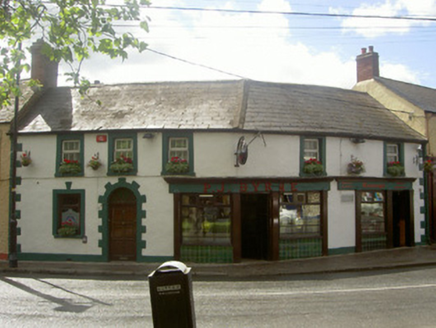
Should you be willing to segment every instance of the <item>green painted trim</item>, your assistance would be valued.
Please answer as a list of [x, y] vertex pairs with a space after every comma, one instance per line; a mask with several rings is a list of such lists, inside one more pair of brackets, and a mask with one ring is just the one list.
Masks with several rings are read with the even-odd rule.
[[420, 221], [420, 228], [422, 229], [426, 229], [426, 222], [424, 221]]
[[425, 184], [424, 179], [425, 178], [419, 178], [419, 185], [422, 186]]
[[[73, 190], [75, 189], [60, 189], [58, 190], [53, 190], [52, 193], [53, 204], [52, 205], [53, 212], [52, 213], [52, 233], [55, 238], [61, 238], [59, 239], [68, 238], [82, 238], [85, 234], [85, 208], [86, 210], [85, 201], [85, 190], [81, 189]], [[80, 210], [80, 232], [78, 235], [71, 237], [62, 237], [57, 234], [57, 230], [59, 229], [57, 216], [58, 214], [58, 196], [65, 194], [79, 194], [81, 203]]]
[[349, 180], [346, 179], [338, 181], [338, 190], [364, 190], [362, 191], [369, 190], [413, 190], [413, 183], [409, 181], [401, 181], [379, 180], [367, 180], [361, 181]]
[[[299, 175], [302, 177], [317, 177], [328, 176], [327, 171], [326, 150], [326, 138], [324, 137], [310, 137], [300, 136], [300, 173]], [[319, 160], [322, 164], [324, 168], [324, 173], [318, 176], [314, 176], [309, 174], [304, 173], [303, 170], [305, 160], [304, 159], [304, 147], [305, 139], [318, 139], [320, 150], [319, 148], [319, 153], [320, 157]]]
[[405, 167], [404, 154], [404, 143], [386, 142], [386, 140], [383, 144], [383, 175], [386, 176], [390, 176], [387, 172], [387, 163], [388, 165], [387, 156], [387, 145], [390, 144], [396, 144], [398, 145], [399, 153], [399, 161], [403, 167]]
[[199, 184], [191, 183], [187, 184], [181, 183], [170, 183], [169, 188], [170, 193], [242, 193], [265, 192], [277, 191], [280, 192], [289, 192], [312, 191], [326, 191], [330, 190], [330, 182], [326, 181], [316, 182], [259, 182], [254, 181], [251, 183], [244, 182], [216, 183], [197, 183]]
[[63, 261], [86, 262], [105, 262], [104, 258], [100, 255], [91, 255], [69, 254], [55, 254], [49, 253], [51, 254], [41, 253], [18, 253], [18, 259], [24, 261]]
[[338, 255], [351, 254], [356, 252], [355, 247], [342, 247], [340, 248], [328, 249], [328, 255]]
[[142, 225], [142, 219], [146, 217], [146, 212], [142, 210], [142, 206], [146, 201], [146, 196], [140, 194], [139, 189], [140, 185], [134, 181], [127, 183], [125, 178], [119, 178], [115, 184], [108, 183], [104, 186], [106, 190], [104, 195], [98, 197], [98, 201], [101, 205], [102, 209], [99, 213], [99, 218], [101, 219], [101, 223], [98, 227], [98, 231], [102, 233], [102, 238], [98, 242], [99, 247], [102, 248], [102, 256], [107, 262], [109, 259], [109, 226], [108, 222], [109, 214], [109, 198], [113, 191], [119, 188], [126, 188], [133, 192], [136, 198], [137, 214], [136, 220], [137, 224], [136, 235], [136, 257], [138, 262], [142, 260], [144, 256], [142, 256], [142, 249], [146, 249], [146, 242], [141, 239], [143, 231], [147, 231], [146, 226]]
[[16, 197], [16, 202], [21, 202], [21, 194], [18, 194], [17, 192]]
[[[109, 139], [108, 146], [108, 155], [107, 176], [129, 176], [136, 175], [138, 170], [138, 156], [137, 145], [138, 133], [117, 133], [113, 132], [109, 134], [108, 141]], [[110, 165], [115, 161], [114, 154], [114, 145], [116, 139], [132, 139], [133, 143], [133, 156], [132, 160], [133, 164], [133, 170], [129, 172], [124, 172], [120, 173], [114, 172], [110, 170]]]
[[170, 161], [168, 153], [169, 149], [169, 139], [178, 137], [179, 138], [188, 138], [188, 148], [189, 156], [188, 160], [189, 166], [189, 170], [187, 173], [179, 174], [177, 175], [191, 176], [195, 176], [194, 159], [194, 152], [193, 133], [184, 131], [166, 131], [162, 133], [162, 170], [161, 175], [173, 175], [175, 174], [165, 172], [165, 168], [166, 164]]
[[20, 177], [16, 177], [16, 185], [21, 185], [22, 181], [22, 178]]
[[[61, 134], [57, 135], [56, 158], [55, 169], [56, 167], [55, 177], [79, 177], [84, 176], [84, 138], [83, 134], [75, 134], [65, 135]], [[81, 172], [77, 174], [63, 174], [59, 173], [60, 162], [62, 164], [62, 145], [63, 141], [67, 141], [68, 140], [79, 140], [80, 144], [80, 158], [79, 163], [81, 167]]]
[[15, 216], [17, 220], [21, 219], [21, 210], [17, 210], [15, 211], [16, 215], [17, 216]]
[[18, 236], [21, 235], [21, 227], [17, 227], [17, 234]]
[[425, 206], [421, 206], [420, 209], [420, 214], [425, 214], [426, 213]]
[[23, 147], [22, 143], [17, 143], [16, 151], [18, 152], [22, 152], [23, 151]]

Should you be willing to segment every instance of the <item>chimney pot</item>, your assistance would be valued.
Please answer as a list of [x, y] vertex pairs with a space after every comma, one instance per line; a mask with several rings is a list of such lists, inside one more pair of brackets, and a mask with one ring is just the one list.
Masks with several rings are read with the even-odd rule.
[[365, 54], [367, 50], [366, 48], [361, 48], [361, 54]]
[[371, 52], [372, 53], [374, 49], [374, 47], [372, 46], [367, 47], [369, 48], [369, 52]]

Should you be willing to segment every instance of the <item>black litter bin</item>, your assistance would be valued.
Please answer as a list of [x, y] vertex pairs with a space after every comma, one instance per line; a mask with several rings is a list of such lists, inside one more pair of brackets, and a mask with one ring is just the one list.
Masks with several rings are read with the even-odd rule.
[[191, 268], [188, 268], [184, 263], [176, 261], [169, 261], [164, 263], [148, 276], [150, 292], [153, 322], [155, 328], [196, 328], [194, 305], [192, 287]]

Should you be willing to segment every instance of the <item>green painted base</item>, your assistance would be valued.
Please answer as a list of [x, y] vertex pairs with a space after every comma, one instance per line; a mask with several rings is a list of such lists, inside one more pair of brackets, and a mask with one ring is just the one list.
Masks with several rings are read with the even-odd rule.
[[302, 238], [300, 239], [281, 239], [279, 243], [279, 256], [280, 260], [295, 259], [301, 258], [316, 257], [322, 256], [322, 240], [319, 238]]
[[356, 252], [356, 251], [355, 247], [343, 247], [341, 248], [329, 249], [328, 251], [328, 255], [338, 255], [351, 254]]
[[233, 248], [230, 246], [181, 246], [181, 261], [191, 262], [198, 263], [233, 263]]

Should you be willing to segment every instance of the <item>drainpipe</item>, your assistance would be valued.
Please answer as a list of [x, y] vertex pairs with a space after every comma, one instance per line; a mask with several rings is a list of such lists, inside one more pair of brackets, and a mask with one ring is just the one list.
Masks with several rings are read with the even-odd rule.
[[[9, 268], [15, 268], [18, 266], [17, 251], [17, 228], [16, 205], [16, 170], [17, 140], [18, 128], [17, 123], [17, 119], [19, 108], [19, 98], [17, 95], [15, 98], [14, 114], [11, 132], [11, 144], [10, 167], [11, 165], [10, 174], [10, 209], [9, 232]], [[17, 88], [19, 88], [20, 79], [20, 75], [21, 74], [17, 73], [16, 82]], [[21, 52], [22, 45], [20, 42], [17, 49]], [[21, 65], [21, 61], [19, 61], [17, 65]]]

